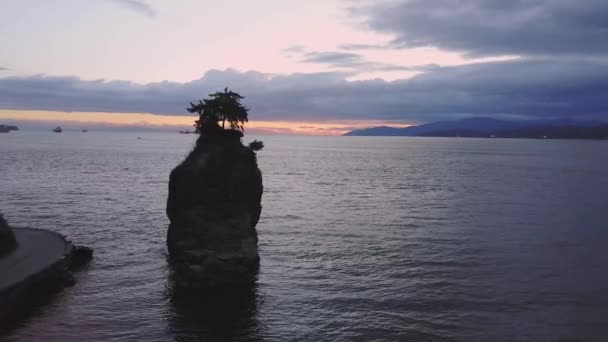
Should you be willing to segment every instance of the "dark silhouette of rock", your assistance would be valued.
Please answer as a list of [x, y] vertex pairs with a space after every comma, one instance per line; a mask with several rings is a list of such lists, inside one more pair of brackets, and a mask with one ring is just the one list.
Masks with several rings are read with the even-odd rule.
[[262, 141], [256, 140], [255, 140], [249, 144], [248, 147], [249, 148], [254, 151], [258, 151], [263, 149], [264, 145]]
[[167, 243], [173, 278], [177, 286], [186, 288], [217, 287], [241, 283], [254, 280], [259, 264], [256, 226], [261, 212], [261, 197], [263, 192], [262, 177], [258, 167], [255, 151], [243, 145], [240, 140], [242, 133], [237, 130], [223, 130], [219, 128], [202, 132], [194, 148], [184, 161], [173, 170], [170, 177], [167, 207], [167, 214], [171, 222], [167, 233]]
[[84, 246], [80, 246], [74, 245], [72, 250], [71, 257], [71, 261], [70, 268], [72, 269], [81, 267], [88, 263], [92, 259], [93, 255], [93, 251], [91, 248]]
[[11, 131], [17, 131], [20, 129], [16, 126], [0, 124], [0, 133], [8, 133]]
[[352, 131], [343, 135], [348, 136], [399, 136], [422, 137], [465, 137], [488, 138], [522, 138], [545, 139], [608, 139], [608, 123], [604, 122], [564, 120], [533, 120], [511, 121], [480, 117], [449, 121], [443, 121], [402, 128], [381, 126]]
[[200, 134], [194, 149], [181, 164], [172, 171], [170, 178], [167, 214], [171, 222], [167, 233], [167, 243], [174, 284], [179, 288], [215, 288], [246, 284], [255, 278], [259, 264], [256, 227], [261, 211], [261, 198], [263, 190], [261, 173], [257, 165], [256, 152], [264, 147], [262, 141], [246, 147], [241, 142], [245, 124], [248, 120], [248, 108], [241, 103], [243, 96], [226, 88], [221, 92], [210, 94], [208, 99], [190, 104], [188, 111], [199, 115], [195, 122], [196, 132]]
[[0, 256], [10, 252], [16, 247], [17, 243], [13, 232], [11, 228], [8, 224], [4, 217], [0, 213]]

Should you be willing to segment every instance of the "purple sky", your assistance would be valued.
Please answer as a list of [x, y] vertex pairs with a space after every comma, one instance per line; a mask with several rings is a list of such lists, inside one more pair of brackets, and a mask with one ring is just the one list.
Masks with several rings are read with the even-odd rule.
[[145, 113], [168, 115], [184, 115], [184, 104], [228, 85], [245, 95], [255, 117], [268, 121], [381, 120], [404, 123], [475, 116], [518, 117], [571, 117], [605, 119], [607, 106], [603, 100], [608, 80], [608, 3], [598, 0], [567, 1], [560, 0], [509, 1], [495, 0], [388, 0], [384, 1], [328, 0], [293, 1], [275, 0], [246, 1], [156, 0], [5, 0], [0, 11], [0, 119], [9, 111], [34, 111]]

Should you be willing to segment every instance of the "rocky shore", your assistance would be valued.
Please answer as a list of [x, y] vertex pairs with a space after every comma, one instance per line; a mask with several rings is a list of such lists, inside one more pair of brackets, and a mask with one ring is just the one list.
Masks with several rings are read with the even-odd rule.
[[12, 230], [2, 215], [0, 213], [0, 257], [10, 252], [16, 248], [17, 244], [16, 239]]
[[0, 242], [5, 248], [0, 256], [0, 316], [1, 328], [7, 328], [12, 321], [18, 320], [49, 295], [66, 286], [73, 285], [75, 281], [71, 271], [89, 261], [92, 257], [92, 249], [85, 247], [75, 246], [61, 234], [46, 230], [27, 228], [11, 228], [0, 214]]

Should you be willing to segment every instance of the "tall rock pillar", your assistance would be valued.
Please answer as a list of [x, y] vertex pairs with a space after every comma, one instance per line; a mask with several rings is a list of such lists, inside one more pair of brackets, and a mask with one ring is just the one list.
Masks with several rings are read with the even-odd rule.
[[191, 153], [172, 172], [170, 176], [167, 212], [170, 222], [167, 237], [167, 244], [173, 279], [177, 287], [202, 288], [236, 285], [252, 280], [256, 275], [259, 264], [256, 227], [261, 211], [261, 199], [263, 191], [262, 176], [257, 164], [256, 153], [250, 148], [243, 145], [240, 140], [241, 132], [227, 132], [214, 134], [202, 133]]

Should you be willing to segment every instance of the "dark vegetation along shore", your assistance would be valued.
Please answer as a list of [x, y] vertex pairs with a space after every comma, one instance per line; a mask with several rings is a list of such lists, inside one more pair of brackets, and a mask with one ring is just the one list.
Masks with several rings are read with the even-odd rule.
[[185, 289], [215, 289], [250, 284], [255, 279], [259, 263], [256, 226], [261, 212], [261, 199], [263, 191], [262, 176], [257, 164], [256, 151], [263, 149], [263, 142], [256, 141], [245, 147], [241, 142], [245, 124], [248, 120], [248, 110], [239, 102], [243, 97], [236, 93], [225, 89], [196, 104], [192, 104], [187, 110], [200, 116], [194, 125], [199, 136], [193, 149], [183, 162], [171, 172], [167, 205], [167, 215], [170, 220], [167, 236], [167, 244], [173, 280], [176, 288]]
[[0, 213], [0, 333], [5, 330], [10, 329], [12, 325], [27, 315], [33, 308], [49, 299], [52, 294], [63, 287], [74, 284], [75, 280], [71, 272], [83, 265], [92, 258], [92, 250], [86, 247], [76, 246], [60, 234], [46, 230], [27, 228], [12, 228]]
[[540, 139], [608, 139], [608, 123], [596, 122], [561, 121], [562, 120], [546, 121], [510, 121], [487, 118], [472, 118], [454, 121], [444, 121], [401, 128], [382, 126], [348, 132], [344, 136], [398, 136], [421, 137], [464, 137], [487, 138], [517, 138]]

